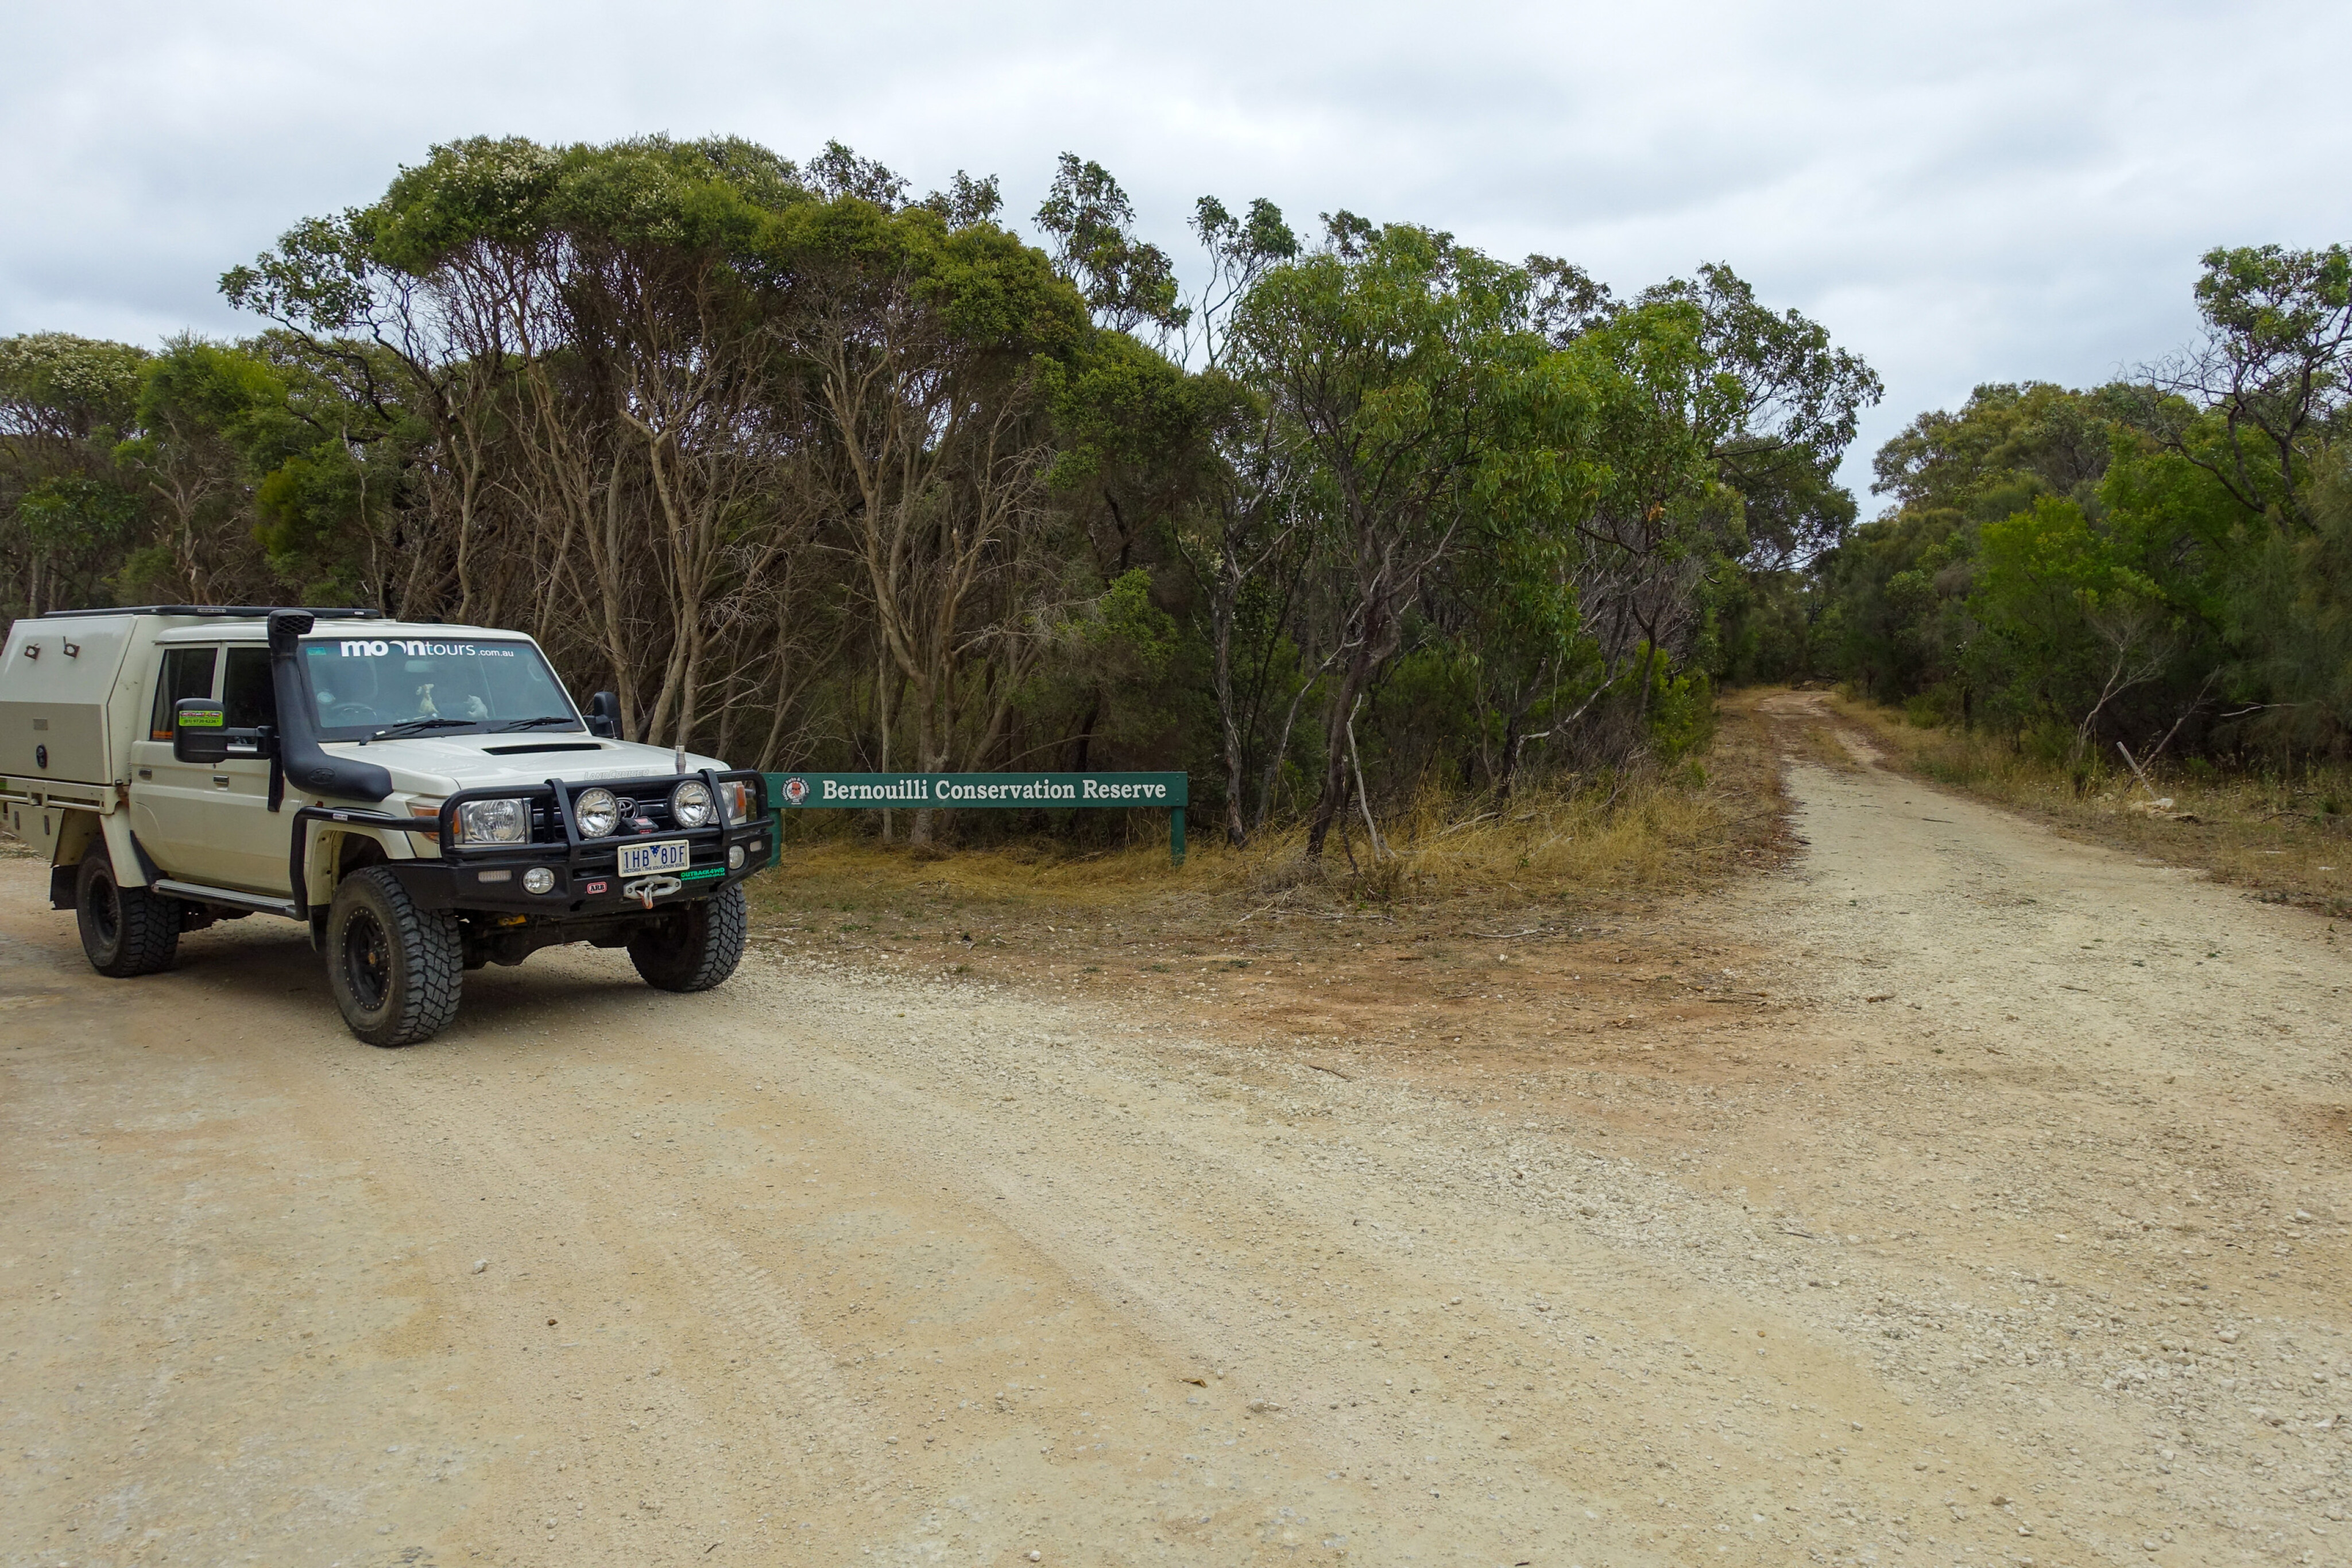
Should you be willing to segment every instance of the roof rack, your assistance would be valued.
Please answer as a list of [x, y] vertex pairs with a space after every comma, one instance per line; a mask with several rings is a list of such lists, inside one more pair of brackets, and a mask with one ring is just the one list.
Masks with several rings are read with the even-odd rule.
[[385, 619], [383, 612], [374, 609], [355, 607], [233, 606], [181, 604], [70, 610], [55, 610], [44, 612], [39, 619], [51, 619], [125, 615], [161, 615], [221, 618], [265, 618], [281, 609], [297, 609], [320, 619]]

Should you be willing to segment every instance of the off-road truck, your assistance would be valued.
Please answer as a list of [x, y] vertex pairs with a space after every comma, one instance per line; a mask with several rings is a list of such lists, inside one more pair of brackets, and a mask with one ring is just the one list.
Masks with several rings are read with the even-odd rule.
[[51, 906], [76, 912], [83, 950], [101, 975], [136, 977], [171, 967], [183, 932], [257, 914], [307, 922], [345, 1021], [362, 1041], [394, 1047], [427, 1040], [456, 1015], [464, 971], [567, 942], [624, 948], [652, 987], [682, 993], [717, 987], [737, 967], [746, 934], [743, 880], [769, 862], [776, 835], [761, 778], [709, 758], [617, 739], [618, 702], [604, 692], [580, 712], [530, 636], [487, 628], [391, 622], [370, 611], [181, 606], [49, 613], [16, 622], [0, 653], [0, 821], [49, 859]]

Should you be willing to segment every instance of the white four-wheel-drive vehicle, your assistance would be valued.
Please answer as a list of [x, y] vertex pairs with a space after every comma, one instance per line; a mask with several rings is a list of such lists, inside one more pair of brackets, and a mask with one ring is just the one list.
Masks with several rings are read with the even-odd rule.
[[769, 862], [775, 837], [761, 778], [708, 758], [615, 739], [617, 703], [604, 693], [579, 712], [531, 638], [509, 631], [387, 621], [370, 611], [168, 607], [52, 613], [15, 622], [0, 657], [0, 821], [51, 860], [51, 905], [75, 911], [86, 956], [101, 974], [128, 977], [169, 967], [182, 932], [258, 913], [308, 922], [344, 1019], [363, 1041], [393, 1047], [426, 1040], [456, 1015], [465, 970], [566, 942], [625, 947], [646, 981], [667, 991], [696, 991], [719, 985], [739, 964], [747, 924], [741, 881]]

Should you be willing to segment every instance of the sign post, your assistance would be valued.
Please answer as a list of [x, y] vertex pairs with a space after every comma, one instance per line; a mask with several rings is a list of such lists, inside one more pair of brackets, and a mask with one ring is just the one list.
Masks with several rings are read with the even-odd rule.
[[1168, 810], [1171, 814], [1171, 863], [1181, 865], [1185, 853], [1184, 819], [1189, 799], [1188, 773], [856, 773], [799, 772], [765, 774], [771, 805], [785, 814], [803, 810]]

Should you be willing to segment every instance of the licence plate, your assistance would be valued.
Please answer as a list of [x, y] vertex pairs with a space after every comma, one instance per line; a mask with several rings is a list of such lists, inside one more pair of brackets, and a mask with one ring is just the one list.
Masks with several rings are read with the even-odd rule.
[[664, 841], [648, 843], [631, 843], [619, 846], [618, 874], [625, 878], [652, 873], [685, 870], [689, 862], [689, 845], [688, 841]]

